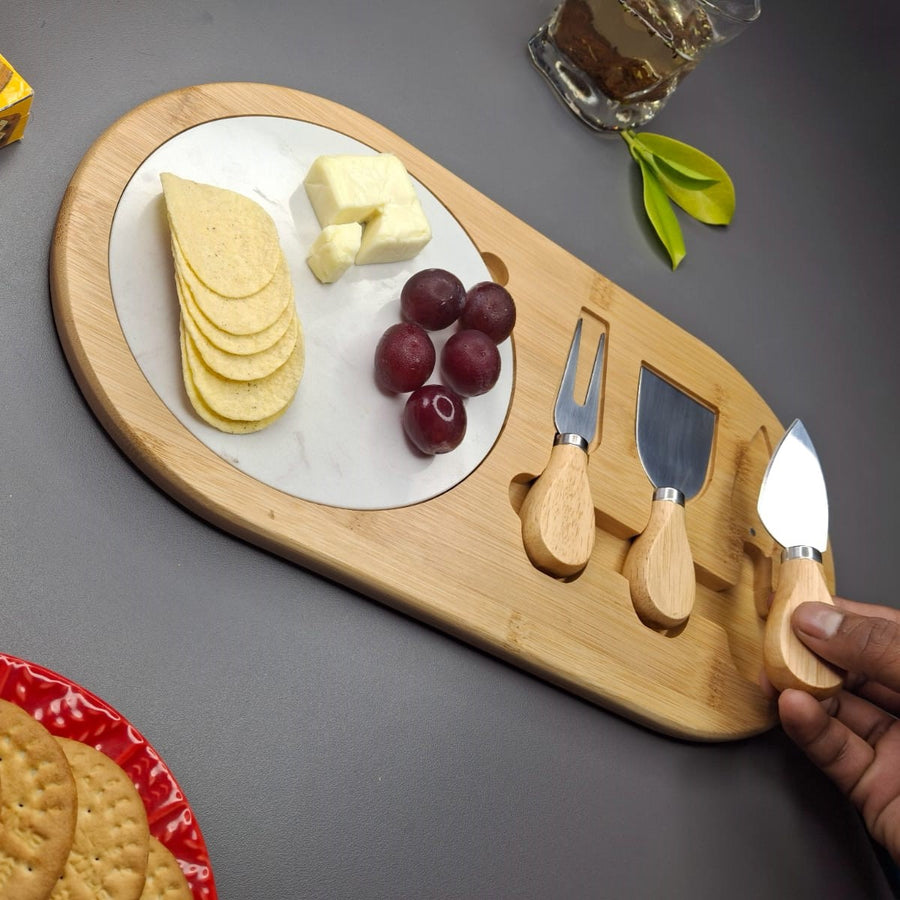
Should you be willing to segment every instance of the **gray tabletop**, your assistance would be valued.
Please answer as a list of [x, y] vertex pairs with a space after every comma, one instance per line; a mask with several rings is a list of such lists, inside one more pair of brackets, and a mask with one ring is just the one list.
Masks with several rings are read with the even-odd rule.
[[385, 125], [523, 220], [714, 348], [742, 373], [784, 422], [801, 416], [815, 441], [829, 485], [838, 591], [859, 600], [899, 604], [890, 573], [896, 555], [899, 346], [896, 142], [900, 8], [889, 0], [769, 3], [758, 23], [692, 73], [651, 129], [696, 145], [722, 161], [735, 181], [738, 200], [733, 225], [715, 230], [682, 217], [688, 258], [673, 274], [642, 218], [637, 173], [622, 141], [593, 134], [558, 104], [528, 61], [524, 42], [552, 10], [553, 0], [467, 0], [429, 5], [412, 0], [73, 2], [10, 0], [0, 12], [0, 48], [36, 89], [33, 114], [24, 142], [0, 150], [0, 389], [0, 650], [40, 663], [86, 686], [132, 720], [164, 757], [191, 801], [208, 845], [220, 896], [229, 900], [284, 897], [447, 898], [498, 897], [888, 897], [889, 886], [853, 809], [776, 729], [752, 740], [704, 746], [664, 738], [542, 682], [402, 615], [225, 534], [187, 512], [145, 478], [105, 433], [81, 396], [56, 338], [48, 288], [48, 253], [57, 209], [75, 166], [104, 128], [142, 101], [185, 85], [232, 80], [274, 83], [326, 96]]

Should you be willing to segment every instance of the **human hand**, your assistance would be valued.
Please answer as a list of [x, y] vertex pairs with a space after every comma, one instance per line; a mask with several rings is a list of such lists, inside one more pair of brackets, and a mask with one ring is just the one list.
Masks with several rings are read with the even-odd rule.
[[860, 812], [872, 837], [888, 850], [896, 863], [900, 864], [900, 721], [895, 717], [900, 715], [900, 611], [836, 598], [834, 607], [821, 603], [801, 603], [791, 619], [796, 636], [815, 653], [848, 673], [843, 691], [820, 702], [804, 691], [787, 689], [778, 697], [778, 709], [784, 731], [844, 792]]

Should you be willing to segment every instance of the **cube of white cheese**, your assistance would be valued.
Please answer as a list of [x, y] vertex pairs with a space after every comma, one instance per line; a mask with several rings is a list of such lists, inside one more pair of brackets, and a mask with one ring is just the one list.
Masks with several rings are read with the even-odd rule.
[[304, 187], [321, 226], [367, 221], [388, 203], [405, 204], [416, 199], [415, 189], [402, 162], [391, 154], [384, 153], [370, 156], [348, 154], [322, 155], [313, 162], [304, 180]]
[[318, 280], [323, 283], [332, 283], [338, 280], [354, 262], [360, 247], [363, 227], [357, 222], [325, 226], [311, 246], [307, 259], [308, 265]]
[[385, 204], [382, 210], [373, 217], [365, 224], [360, 247], [355, 260], [357, 265], [403, 261], [413, 258], [430, 240], [432, 235], [429, 224], [419, 201], [415, 196], [411, 202]]

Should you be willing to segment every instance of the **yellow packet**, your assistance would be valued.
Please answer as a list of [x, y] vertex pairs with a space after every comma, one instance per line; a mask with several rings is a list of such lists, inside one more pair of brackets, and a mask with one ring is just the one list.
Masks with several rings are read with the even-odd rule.
[[0, 54], [0, 147], [21, 139], [27, 124], [33, 96], [33, 90], [4, 57]]

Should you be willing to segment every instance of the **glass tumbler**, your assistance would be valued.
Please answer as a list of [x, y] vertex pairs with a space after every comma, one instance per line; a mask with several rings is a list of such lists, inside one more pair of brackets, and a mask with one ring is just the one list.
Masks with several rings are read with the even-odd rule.
[[760, 15], [760, 0], [564, 0], [527, 43], [531, 59], [566, 105], [584, 122], [597, 130], [621, 130], [640, 126], [651, 120], [662, 108], [681, 80], [692, 70], [707, 51], [734, 38]]

